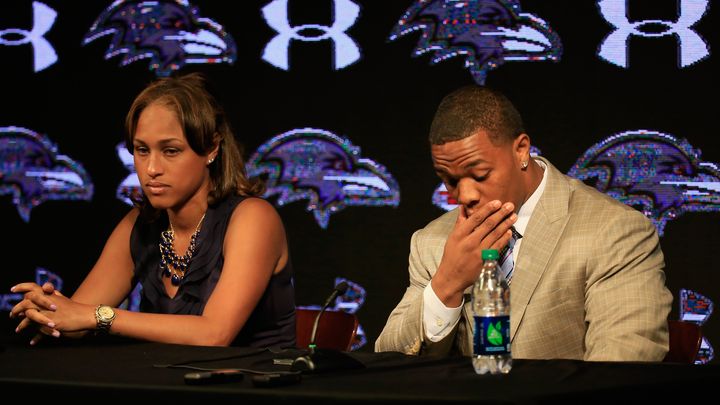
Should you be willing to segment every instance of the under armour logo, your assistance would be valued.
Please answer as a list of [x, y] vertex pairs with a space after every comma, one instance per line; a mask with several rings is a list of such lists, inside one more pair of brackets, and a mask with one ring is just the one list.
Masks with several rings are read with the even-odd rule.
[[[48, 67], [57, 61], [57, 55], [53, 47], [43, 36], [52, 28], [58, 13], [48, 6], [40, 2], [33, 2], [33, 28], [29, 31], [24, 29], [12, 28], [0, 30], [0, 45], [13, 46], [23, 45], [29, 43], [33, 46], [34, 58], [34, 71], [38, 72]], [[22, 38], [16, 39], [10, 39], [19, 35]]]
[[[691, 29], [706, 13], [709, 0], [680, 0], [679, 14], [677, 22], [658, 20], [646, 20], [634, 22], [630, 22], [627, 17], [627, 8], [626, 0], [600, 0], [598, 4], [601, 13], [606, 20], [617, 29], [608, 35], [599, 47], [598, 55], [605, 60], [618, 66], [625, 68], [629, 66], [628, 55], [628, 39], [634, 35], [650, 38], [654, 38], [673, 35], [677, 38], [678, 44], [679, 66], [683, 68], [691, 65], [703, 59], [709, 55], [708, 45], [698, 33]], [[665, 27], [663, 32], [650, 32], [649, 28]]]
[[[271, 64], [283, 70], [289, 70], [289, 61], [288, 50], [291, 39], [308, 42], [316, 42], [324, 40], [332, 40], [334, 47], [333, 69], [338, 70], [356, 62], [360, 57], [360, 49], [351, 37], [345, 33], [355, 22], [359, 15], [360, 7], [350, 0], [334, 0], [334, 13], [335, 20], [332, 26], [328, 26], [316, 24], [307, 24], [296, 26], [291, 26], [288, 19], [288, 0], [274, 0], [262, 8], [263, 15], [269, 26], [279, 33], [266, 45], [262, 58]], [[316, 36], [303, 35], [304, 30], [319, 31], [323, 33]]]

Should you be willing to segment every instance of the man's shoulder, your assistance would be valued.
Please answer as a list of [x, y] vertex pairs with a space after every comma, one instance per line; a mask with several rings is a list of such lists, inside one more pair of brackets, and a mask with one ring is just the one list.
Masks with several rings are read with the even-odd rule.
[[572, 198], [583, 205], [598, 206], [596, 207], [603, 206], [612, 209], [624, 209], [629, 208], [620, 202], [577, 179], [564, 175], [569, 183], [572, 191]]
[[571, 210], [582, 215], [590, 215], [595, 217], [599, 220], [607, 220], [608, 217], [624, 218], [624, 220], [633, 220], [650, 223], [652, 222], [644, 215], [633, 207], [629, 206], [606, 194], [586, 184], [580, 180], [566, 176], [571, 186], [572, 191]]

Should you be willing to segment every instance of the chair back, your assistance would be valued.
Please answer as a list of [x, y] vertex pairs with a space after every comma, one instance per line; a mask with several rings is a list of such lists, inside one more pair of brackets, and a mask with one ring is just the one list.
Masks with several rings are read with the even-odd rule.
[[[316, 334], [316, 347], [344, 351], [349, 351], [356, 335], [359, 323], [357, 316], [343, 311], [327, 310], [321, 315]], [[296, 345], [300, 348], [307, 348], [309, 343], [314, 323], [319, 311], [318, 309], [310, 309], [296, 308]]]
[[700, 348], [702, 337], [701, 327], [697, 323], [675, 320], [668, 320], [669, 334], [669, 350], [664, 360], [666, 362], [671, 362], [693, 364]]

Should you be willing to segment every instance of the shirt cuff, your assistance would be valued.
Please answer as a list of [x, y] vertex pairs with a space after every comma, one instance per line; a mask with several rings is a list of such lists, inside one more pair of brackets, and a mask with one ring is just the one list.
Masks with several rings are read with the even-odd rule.
[[457, 324], [460, 318], [462, 308], [464, 303], [464, 298], [459, 307], [453, 308], [447, 308], [444, 304], [437, 296], [431, 286], [431, 281], [425, 288], [423, 294], [423, 320], [426, 338], [433, 342], [438, 342], [447, 336]]

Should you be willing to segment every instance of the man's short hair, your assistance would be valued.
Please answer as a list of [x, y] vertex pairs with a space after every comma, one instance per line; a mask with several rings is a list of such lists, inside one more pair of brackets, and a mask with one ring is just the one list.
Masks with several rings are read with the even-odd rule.
[[467, 85], [456, 90], [444, 97], [437, 109], [430, 129], [429, 140], [432, 145], [438, 145], [472, 136], [480, 130], [484, 130], [488, 132], [492, 143], [498, 145], [513, 140], [524, 131], [521, 116], [511, 102], [500, 92], [485, 87], [474, 85]]

